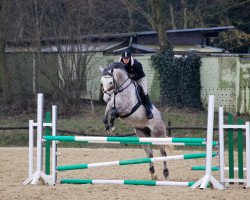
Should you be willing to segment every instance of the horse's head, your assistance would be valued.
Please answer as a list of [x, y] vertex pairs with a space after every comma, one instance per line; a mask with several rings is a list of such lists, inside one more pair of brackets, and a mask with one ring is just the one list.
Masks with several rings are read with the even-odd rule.
[[122, 83], [128, 79], [128, 77], [127, 73], [124, 68], [124, 64], [120, 62], [114, 62], [104, 69], [101, 69], [102, 73], [101, 84], [102, 82], [103, 87], [104, 97], [104, 101], [107, 102], [111, 96], [117, 88], [122, 85]]

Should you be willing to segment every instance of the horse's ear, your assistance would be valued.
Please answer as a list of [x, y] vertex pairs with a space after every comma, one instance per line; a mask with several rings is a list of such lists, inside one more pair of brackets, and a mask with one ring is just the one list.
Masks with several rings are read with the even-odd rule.
[[104, 70], [105, 69], [100, 66], [99, 68], [102, 73], [103, 73]]

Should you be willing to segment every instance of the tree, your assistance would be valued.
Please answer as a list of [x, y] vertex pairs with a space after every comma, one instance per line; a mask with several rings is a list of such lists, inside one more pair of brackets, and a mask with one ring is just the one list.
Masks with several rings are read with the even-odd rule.
[[[26, 14], [25, 25], [28, 37], [32, 39], [31, 44], [35, 46], [36, 64], [36, 73], [37, 87], [39, 91], [43, 90], [44, 82], [51, 88], [63, 103], [63, 112], [76, 111], [80, 110], [74, 107], [74, 105], [78, 106], [80, 99], [88, 93], [92, 97], [93, 90], [97, 89], [91, 86], [87, 91], [87, 82], [90, 82], [90, 75], [91, 68], [90, 63], [93, 63], [92, 59], [96, 52], [95, 50], [100, 42], [93, 35], [97, 34], [102, 35], [109, 31], [109, 33], [115, 33], [123, 27], [122, 18], [123, 10], [119, 11], [120, 4], [114, 4], [118, 1], [112, 0], [106, 2], [94, 0], [80, 1], [75, 0], [69, 1], [53, 1], [45, 0], [41, 1], [30, 2], [29, 6], [35, 12], [30, 12]], [[116, 16], [118, 20], [111, 20]], [[30, 32], [32, 29], [36, 30], [34, 33]], [[50, 54], [42, 53], [44, 51]]]
[[10, 76], [6, 63], [5, 55], [5, 51], [6, 45], [10, 35], [12, 28], [13, 18], [12, 14], [14, 10], [13, 8], [14, 6], [12, 2], [7, 0], [0, 0], [0, 77], [2, 88], [4, 100], [5, 100], [10, 96], [11, 92], [11, 87]]
[[162, 0], [143, 1], [129, 0], [125, 0], [123, 1], [125, 5], [126, 7], [127, 5], [128, 10], [135, 12], [133, 13], [139, 12], [148, 22], [152, 30], [154, 30], [157, 32], [159, 41], [160, 49], [164, 49], [167, 45], [167, 41], [166, 28], [165, 19], [163, 13], [164, 5], [164, 1]]
[[231, 30], [226, 33], [224, 32], [220, 33], [219, 37], [218, 38], [215, 42], [215, 45], [218, 47], [223, 48], [227, 50], [231, 53], [248, 53], [250, 45], [250, 34], [246, 34], [245, 32], [238, 30]]

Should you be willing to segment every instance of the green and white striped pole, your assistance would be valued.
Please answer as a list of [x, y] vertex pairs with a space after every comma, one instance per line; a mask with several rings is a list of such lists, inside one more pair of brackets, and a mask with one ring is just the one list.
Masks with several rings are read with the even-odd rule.
[[[99, 143], [121, 143], [142, 144], [158, 144], [156, 145], [163, 144], [170, 144], [175, 143], [184, 145], [193, 144], [206, 144], [206, 138], [148, 138], [128, 137], [103, 137], [83, 136], [44, 136], [44, 139], [47, 141], [55, 140], [63, 142], [78, 142]], [[217, 145], [219, 143], [215, 142], [214, 141], [213, 145]]]
[[[154, 142], [145, 142], [131, 141], [135, 139], [134, 138], [127, 140], [112, 141], [102, 140], [104, 141], [99, 140], [81, 141], [75, 140], [75, 138], [71, 138], [72, 137], [76, 137], [74, 136], [56, 136], [56, 138], [52, 137], [48, 137], [46, 136], [43, 138], [47, 141], [51, 141], [55, 140], [63, 142], [82, 142], [88, 144], [93, 144], [91, 143], [98, 144], [104, 143], [107, 144], [120, 144], [139, 145], [166, 145], [185, 146], [206, 146], [206, 142], [167, 142], [162, 142], [158, 141]], [[218, 146], [218, 142], [217, 141], [213, 141], [213, 147]], [[198, 139], [196, 138], [190, 138], [193, 139]], [[69, 138], [67, 137], [71, 137]], [[117, 136], [116, 138], [118, 138]], [[120, 136], [119, 138], [121, 138]], [[158, 137], [157, 139], [159, 139]]]
[[[206, 157], [206, 153], [198, 153], [196, 154], [188, 154], [173, 156], [162, 157], [148, 158], [140, 158], [136, 159], [128, 160], [115, 161], [98, 163], [88, 164], [85, 163], [81, 164], [74, 165], [58, 166], [57, 169], [58, 171], [73, 170], [80, 169], [84, 169], [100, 167], [108, 166], [121, 165], [128, 165], [139, 164], [157, 162], [161, 161], [176, 160], [195, 159], [200, 158], [204, 158]], [[213, 157], [217, 156], [217, 153], [215, 152], [214, 151], [212, 155]]]
[[137, 185], [156, 186], [187, 186], [187, 187], [191, 186], [196, 182], [181, 182], [163, 181], [145, 180], [102, 180], [84, 179], [62, 179], [60, 182], [60, 183], [65, 184], [110, 184], [129, 185]]
[[[192, 170], [204, 171], [206, 168], [206, 166], [192, 166], [191, 169]], [[218, 166], [212, 166], [211, 170], [214, 171], [219, 171], [220, 169], [220, 167]], [[233, 171], [239, 171], [239, 168], [237, 167], [232, 168], [235, 170]], [[227, 171], [229, 170], [229, 167], [224, 167], [224, 170]], [[245, 166], [242, 170], [245, 171], [246, 171], [246, 170]]]

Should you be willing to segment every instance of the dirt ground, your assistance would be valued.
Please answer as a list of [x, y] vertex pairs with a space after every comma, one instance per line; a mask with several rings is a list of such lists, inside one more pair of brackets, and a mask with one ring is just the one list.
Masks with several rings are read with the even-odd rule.
[[[23, 186], [22, 183], [28, 176], [28, 148], [19, 148], [14, 147], [10, 148], [0, 148], [0, 200], [19, 199], [61, 199], [65, 200], [70, 199], [93, 199], [128, 200], [137, 199], [144, 200], [149, 199], [158, 200], [162, 199], [166, 200], [170, 199], [181, 200], [199, 200], [203, 199], [210, 200], [210, 199], [217, 200], [245, 200], [250, 199], [250, 189], [242, 189], [242, 186], [236, 185], [231, 186], [225, 190], [221, 191], [210, 189], [203, 190], [199, 189], [192, 189], [188, 187], [168, 186], [145, 186], [123, 185], [81, 185], [59, 184], [52, 186], [47, 186], [39, 184], [38, 186], [31, 185]], [[58, 149], [61, 155], [58, 159], [58, 165], [103, 162], [145, 157], [144, 151], [140, 149], [93, 149], [83, 148], [79, 149], [71, 148]], [[142, 165], [119, 166], [114, 166], [71, 171], [58, 173], [58, 179], [65, 178], [100, 179], [150, 179], [150, 175], [148, 171], [148, 164], [140, 164]], [[198, 171], [190, 171], [191, 165], [202, 165], [205, 163], [204, 159], [197, 159], [195, 160], [181, 160], [169, 161], [168, 164], [170, 171], [169, 181], [195, 181], [202, 177], [204, 172]], [[155, 163], [157, 173], [159, 180], [163, 180], [162, 169], [162, 163]], [[188, 153], [195, 153], [188, 151], [178, 151], [174, 150], [168, 155], [178, 155]], [[218, 172], [213, 172], [214, 177], [218, 179]], [[217, 157], [214, 159], [214, 166], [218, 161]], [[158, 150], [154, 155], [159, 156]]]

